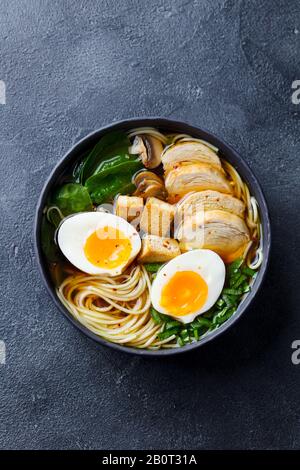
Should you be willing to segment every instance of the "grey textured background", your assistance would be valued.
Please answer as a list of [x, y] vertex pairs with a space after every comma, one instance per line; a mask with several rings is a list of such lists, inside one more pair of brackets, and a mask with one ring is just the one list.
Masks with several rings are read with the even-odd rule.
[[[1, 210], [0, 337], [7, 344], [7, 364], [0, 367], [0, 448], [151, 449], [300, 448], [299, 392], [300, 368], [291, 364], [291, 342], [300, 337], [299, 244], [300, 215], [299, 164], [300, 136], [299, 129], [300, 107], [291, 103], [292, 81], [300, 78], [300, 3], [296, 0], [191, 0], [84, 0], [1, 0], [0, 5], [0, 77], [7, 85], [7, 105], [0, 106]], [[97, 347], [66, 322], [52, 304], [43, 285], [34, 259], [32, 233], [35, 205], [44, 181], [55, 164], [74, 143], [89, 132], [114, 120], [141, 115], [157, 115], [182, 119], [211, 130], [237, 148], [260, 179], [270, 207], [273, 227], [273, 253], [265, 287], [256, 302], [235, 328], [212, 344], [189, 355], [163, 360], [144, 360]]]

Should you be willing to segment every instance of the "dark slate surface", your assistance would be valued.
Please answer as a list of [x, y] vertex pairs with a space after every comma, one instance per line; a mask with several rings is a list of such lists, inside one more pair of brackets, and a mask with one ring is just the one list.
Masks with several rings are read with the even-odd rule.
[[[300, 142], [299, 123], [300, 107], [291, 103], [292, 81], [300, 78], [300, 8], [298, 0], [255, 0], [251, 1], [217, 0], [152, 0], [76, 1], [0, 0], [0, 79], [7, 83], [7, 105], [0, 105], [1, 173], [1, 254], [0, 339], [6, 340], [7, 364], [0, 367], [0, 448], [151, 449], [300, 448], [299, 396], [300, 368], [291, 364], [291, 342], [300, 337], [299, 246], [300, 214], [299, 210]], [[273, 227], [273, 253], [265, 287], [254, 305], [234, 329], [212, 344], [190, 355], [162, 360], [144, 360], [97, 347], [66, 322], [53, 306], [41, 281], [33, 251], [32, 229], [35, 206], [44, 181], [55, 164], [72, 144], [91, 131], [114, 120], [141, 115], [157, 115], [185, 120], [213, 131], [237, 148], [260, 179], [270, 207]]]

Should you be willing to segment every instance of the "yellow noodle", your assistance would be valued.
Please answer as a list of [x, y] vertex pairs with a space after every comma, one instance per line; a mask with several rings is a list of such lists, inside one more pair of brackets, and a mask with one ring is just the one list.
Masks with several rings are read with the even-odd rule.
[[165, 146], [167, 144], [167, 140], [166, 136], [161, 133], [156, 129], [151, 127], [141, 127], [143, 128], [133, 129], [128, 133], [129, 138], [132, 138], [136, 136], [137, 135], [145, 134], [150, 135], [156, 138], [162, 142]]
[[258, 269], [262, 263], [263, 259], [262, 246], [262, 233], [257, 201], [250, 193], [248, 186], [242, 179], [234, 167], [228, 162], [223, 160], [222, 163], [225, 170], [231, 179], [233, 184], [235, 196], [242, 200], [245, 204], [246, 208], [246, 223], [250, 232], [251, 240], [244, 253], [244, 256], [247, 266], [253, 269]]
[[49, 222], [52, 223], [51, 218], [50, 216], [51, 212], [56, 211], [58, 214], [61, 220], [63, 220], [64, 216], [59, 208], [60, 207], [54, 206], [50, 206], [46, 211], [46, 216]]
[[[57, 290], [57, 295], [73, 316], [81, 323], [96, 334], [107, 340], [137, 348], [160, 347], [174, 340], [174, 336], [162, 341], [157, 340], [157, 335], [161, 329], [161, 325], [155, 324], [150, 313], [150, 291], [151, 283], [145, 267], [137, 265], [132, 267], [124, 274], [111, 278], [105, 276], [85, 275], [80, 273], [71, 275], [66, 278]], [[98, 299], [104, 306], [95, 305]]]

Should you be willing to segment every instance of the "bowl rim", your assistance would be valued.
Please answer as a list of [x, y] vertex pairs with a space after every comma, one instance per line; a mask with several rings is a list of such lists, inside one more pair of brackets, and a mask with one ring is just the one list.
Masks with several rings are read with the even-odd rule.
[[[113, 122], [89, 133], [73, 145], [56, 164], [47, 178], [39, 195], [34, 220], [34, 245], [35, 255], [39, 270], [49, 295], [58, 309], [64, 316], [69, 321], [82, 333], [97, 344], [130, 354], [141, 356], [158, 357], [187, 353], [208, 343], [221, 335], [236, 323], [250, 306], [262, 286], [269, 264], [271, 244], [271, 228], [269, 212], [265, 197], [257, 178], [246, 162], [232, 146], [211, 132], [190, 122], [154, 116], [145, 117], [134, 117]], [[226, 322], [199, 341], [176, 348], [153, 350], [141, 349], [125, 346], [107, 341], [89, 330], [73, 317], [60, 301], [55, 292], [41, 247], [41, 224], [43, 211], [49, 191], [62, 171], [62, 167], [66, 167], [72, 160], [76, 161], [76, 153], [80, 152], [92, 142], [108, 132], [118, 129], [126, 128], [149, 127], [161, 128], [180, 127], [186, 128], [184, 133], [201, 134], [201, 138], [210, 142], [221, 150], [229, 162], [233, 159], [238, 171], [249, 186], [251, 193], [255, 192], [258, 199], [262, 226], [263, 224], [263, 249], [264, 259], [248, 296], [242, 301], [237, 310]]]

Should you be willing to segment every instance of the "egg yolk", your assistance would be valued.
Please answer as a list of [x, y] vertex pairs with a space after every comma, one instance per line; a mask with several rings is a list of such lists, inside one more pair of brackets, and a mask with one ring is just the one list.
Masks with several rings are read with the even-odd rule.
[[208, 296], [208, 287], [205, 281], [199, 274], [192, 271], [177, 271], [170, 279], [163, 288], [160, 302], [162, 307], [166, 309], [171, 314], [178, 316], [182, 316], [193, 313], [202, 308]]
[[125, 263], [129, 259], [132, 249], [131, 241], [125, 236], [123, 232], [118, 229], [110, 227], [100, 227], [88, 237], [85, 243], [84, 250], [85, 255], [89, 262], [98, 267], [102, 268], [113, 269]]

